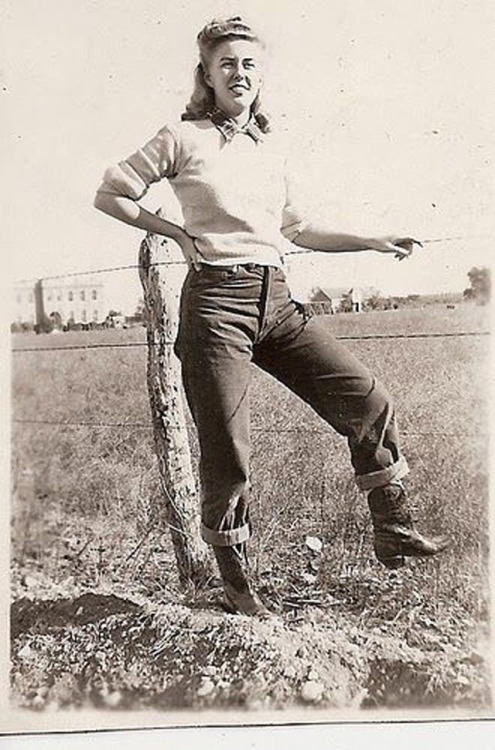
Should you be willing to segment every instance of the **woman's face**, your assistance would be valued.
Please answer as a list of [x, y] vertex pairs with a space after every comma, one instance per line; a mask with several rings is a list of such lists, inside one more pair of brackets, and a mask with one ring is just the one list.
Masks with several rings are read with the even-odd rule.
[[250, 108], [258, 93], [262, 82], [262, 49], [258, 43], [245, 40], [223, 41], [213, 52], [205, 76], [206, 82], [214, 91], [216, 106], [230, 117], [237, 117]]

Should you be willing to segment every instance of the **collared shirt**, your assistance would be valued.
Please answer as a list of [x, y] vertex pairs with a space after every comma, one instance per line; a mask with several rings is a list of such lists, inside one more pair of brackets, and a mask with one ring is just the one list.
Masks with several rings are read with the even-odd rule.
[[219, 108], [216, 108], [210, 113], [209, 118], [212, 122], [222, 134], [227, 142], [231, 141], [237, 133], [244, 133], [248, 135], [257, 143], [263, 141], [264, 135], [256, 121], [253, 115], [244, 126], [239, 126], [236, 121], [223, 113]]
[[167, 178], [179, 202], [182, 211], [184, 229], [193, 240], [196, 253], [194, 257], [185, 257], [188, 263], [204, 262], [215, 265], [238, 263], [255, 263], [281, 267], [284, 254], [301, 231], [306, 222], [291, 200], [286, 167], [286, 155], [273, 133], [263, 134], [253, 118], [243, 128], [220, 112], [213, 112], [208, 119], [194, 121], [183, 121], [162, 127], [153, 138], [129, 157], [106, 171], [99, 190], [137, 200], [144, 196], [151, 184]]

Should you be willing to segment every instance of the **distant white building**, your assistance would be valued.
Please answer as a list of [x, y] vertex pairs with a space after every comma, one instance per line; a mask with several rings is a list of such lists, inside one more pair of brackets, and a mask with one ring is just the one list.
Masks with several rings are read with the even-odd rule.
[[339, 310], [340, 306], [350, 291], [347, 287], [324, 287], [319, 287], [314, 290], [311, 297], [312, 304], [320, 305], [322, 312], [329, 312], [334, 313]]
[[[74, 279], [46, 280], [42, 282], [44, 312], [58, 326], [66, 325], [70, 321], [77, 323], [104, 322], [106, 314], [103, 285], [101, 281], [87, 277], [82, 277], [78, 280]], [[36, 321], [36, 316], [34, 284], [23, 284], [17, 285], [14, 289], [14, 319], [17, 324], [27, 323], [33, 325]]]
[[367, 300], [374, 291], [368, 288], [356, 287], [349, 288], [347, 287], [333, 287], [321, 286], [314, 289], [311, 296], [311, 302], [313, 305], [320, 306], [320, 311], [335, 313], [339, 311], [344, 302], [349, 302], [352, 312], [361, 312], [363, 308], [363, 302]]

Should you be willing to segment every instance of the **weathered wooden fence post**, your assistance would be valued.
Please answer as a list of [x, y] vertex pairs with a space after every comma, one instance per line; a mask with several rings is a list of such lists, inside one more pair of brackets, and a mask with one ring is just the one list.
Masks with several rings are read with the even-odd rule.
[[164, 497], [164, 512], [170, 531], [182, 585], [201, 586], [212, 574], [212, 566], [207, 547], [201, 539], [199, 529], [199, 505], [198, 494], [193, 474], [181, 386], [180, 364], [173, 351], [172, 343], [175, 339], [178, 319], [176, 290], [167, 273], [167, 265], [158, 265], [170, 259], [169, 247], [161, 236], [148, 234], [141, 244], [139, 256], [139, 272], [144, 294], [147, 316], [148, 363], [147, 378], [153, 424], [155, 447], [158, 459], [161, 485]]

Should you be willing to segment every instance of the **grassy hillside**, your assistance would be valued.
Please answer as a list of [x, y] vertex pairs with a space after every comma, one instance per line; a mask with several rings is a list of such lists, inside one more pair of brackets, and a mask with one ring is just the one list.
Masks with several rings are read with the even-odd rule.
[[[275, 624], [266, 627], [223, 615], [218, 608], [219, 587], [201, 593], [180, 591], [167, 530], [162, 520], [145, 379], [146, 347], [26, 352], [13, 354], [13, 515], [12, 519], [13, 653], [13, 689], [16, 702], [29, 707], [88, 705], [112, 707], [160, 706], [211, 706], [286, 707], [300, 702], [325, 706], [487, 706], [489, 694], [484, 657], [488, 634], [487, 389], [488, 385], [487, 340], [486, 336], [352, 340], [347, 343], [389, 389], [396, 401], [405, 454], [412, 469], [408, 485], [422, 530], [449, 532], [455, 541], [451, 550], [434, 561], [411, 561], [405, 570], [388, 572], [373, 559], [369, 518], [363, 497], [355, 488], [345, 442], [284, 388], [263, 373], [254, 372], [252, 395], [253, 538], [250, 553], [259, 587], [278, 614]], [[486, 331], [485, 311], [472, 307], [436, 308], [330, 316], [323, 321], [339, 336]], [[57, 336], [15, 335], [14, 348], [144, 342], [144, 329], [71, 333]], [[198, 633], [190, 660], [183, 664], [167, 640], [173, 618]], [[246, 647], [233, 632], [254, 632], [258, 646]], [[298, 658], [288, 647], [307, 640], [307, 655]], [[306, 546], [306, 536], [317, 536], [323, 544], [319, 553]], [[346, 673], [347, 687], [339, 691], [331, 675]], [[161, 638], [164, 644], [157, 669], [152, 652]], [[235, 684], [231, 680], [236, 659], [243, 664]], [[214, 651], [219, 635], [226, 640], [224, 651]], [[192, 455], [197, 458], [196, 438], [191, 428]], [[324, 687], [305, 689], [308, 681]]]

